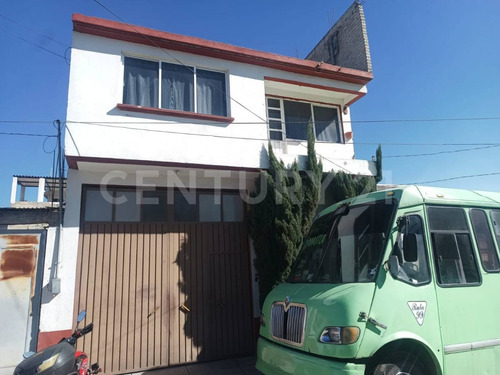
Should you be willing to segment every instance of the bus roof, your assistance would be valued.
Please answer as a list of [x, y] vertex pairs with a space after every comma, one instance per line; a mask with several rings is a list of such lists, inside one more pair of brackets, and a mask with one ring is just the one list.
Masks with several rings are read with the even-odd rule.
[[402, 208], [415, 206], [423, 204], [464, 206], [471, 207], [481, 207], [500, 208], [500, 193], [494, 192], [487, 192], [459, 189], [430, 187], [424, 186], [409, 185], [387, 190], [379, 191], [366, 194], [344, 200], [333, 205], [322, 211], [319, 216], [326, 214], [335, 210], [340, 204], [347, 203], [352, 205], [357, 204], [361, 204], [386, 199], [395, 199], [399, 201], [399, 207]]

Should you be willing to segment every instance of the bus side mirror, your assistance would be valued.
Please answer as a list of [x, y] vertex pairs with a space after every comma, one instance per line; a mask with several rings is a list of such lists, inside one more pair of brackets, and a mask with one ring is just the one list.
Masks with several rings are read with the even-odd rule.
[[390, 273], [393, 278], [397, 278], [400, 272], [400, 266], [398, 258], [396, 255], [391, 255], [385, 265], [386, 270]]

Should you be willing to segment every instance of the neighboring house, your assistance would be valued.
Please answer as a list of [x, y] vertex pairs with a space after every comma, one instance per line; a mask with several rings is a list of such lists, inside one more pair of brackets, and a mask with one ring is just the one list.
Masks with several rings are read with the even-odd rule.
[[12, 374], [15, 366], [22, 360], [23, 353], [44, 346], [46, 337], [38, 334], [40, 330], [44, 330], [44, 325], [40, 321], [42, 306], [53, 299], [51, 279], [56, 277], [53, 272], [57, 254], [56, 248], [59, 220], [58, 206], [59, 182], [56, 178], [28, 176], [13, 176], [10, 207], [0, 208], [0, 320], [2, 324], [2, 340], [0, 344], [0, 375]]
[[[257, 290], [245, 214], [248, 206], [243, 197], [253, 189], [260, 170], [268, 167], [267, 148], [270, 140], [278, 156], [288, 164], [297, 158], [301, 167], [305, 158], [307, 123], [314, 120], [316, 150], [326, 170], [342, 170], [361, 175], [374, 175], [374, 162], [355, 159], [349, 106], [366, 94], [366, 84], [372, 79], [371, 68], [361, 70], [320, 61], [303, 60], [76, 14], [72, 17], [74, 26], [65, 141], [66, 158], [69, 165], [67, 199], [60, 265], [61, 291], [47, 307], [42, 316], [47, 335], [63, 334], [72, 327], [77, 310], [87, 309], [87, 322], [94, 321], [94, 330], [80, 345], [108, 373], [139, 371], [143, 369], [250, 354], [254, 349], [255, 320], [259, 315]], [[353, 61], [370, 61], [361, 5], [355, 3], [348, 11], [352, 16], [340, 19], [342, 32], [335, 34], [344, 55], [351, 48]], [[343, 35], [350, 35], [349, 27], [362, 28], [360, 37], [343, 45]]]

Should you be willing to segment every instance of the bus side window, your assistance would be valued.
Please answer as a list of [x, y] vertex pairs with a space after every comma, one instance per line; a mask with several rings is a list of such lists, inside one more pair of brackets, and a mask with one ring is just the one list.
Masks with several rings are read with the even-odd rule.
[[419, 215], [410, 215], [402, 218], [404, 223], [399, 227], [398, 238], [393, 250], [392, 255], [397, 256], [400, 267], [400, 271], [397, 278], [413, 285], [420, 285], [430, 281], [430, 276], [427, 253], [424, 238], [424, 234], [422, 220]]
[[454, 285], [479, 284], [481, 280], [477, 263], [472, 246], [471, 237], [464, 210], [460, 208], [436, 207], [429, 207], [427, 211], [429, 219], [429, 227], [431, 236], [437, 274], [438, 284], [443, 285]]
[[499, 259], [495, 249], [492, 235], [488, 224], [488, 220], [485, 211], [478, 209], [470, 209], [470, 216], [477, 246], [480, 255], [480, 259], [483, 267], [486, 272], [496, 272], [500, 271]]
[[495, 234], [497, 241], [497, 245], [499, 249], [500, 247], [500, 211], [491, 211], [491, 217], [493, 224], [495, 232]]

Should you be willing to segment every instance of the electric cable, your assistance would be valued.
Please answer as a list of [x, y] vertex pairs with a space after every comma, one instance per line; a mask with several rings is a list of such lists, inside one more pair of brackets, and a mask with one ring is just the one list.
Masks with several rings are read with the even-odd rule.
[[489, 145], [487, 146], [480, 147], [461, 149], [455, 150], [441, 151], [430, 153], [411, 154], [401, 155], [384, 155], [384, 158], [400, 158], [413, 157], [428, 156], [432, 156], [444, 154], [447, 154], [463, 152], [474, 151], [487, 149], [499, 147], [500, 145]]
[[0, 132], [0, 135], [15, 136], [22, 136], [41, 137], [47, 137], [45, 138], [57, 137], [54, 135], [43, 134], [25, 133], [7, 132]]
[[5, 19], [31, 32], [39, 35], [48, 40], [58, 44], [64, 47], [72, 48], [66, 44], [52, 38], [26, 26], [0, 13], [0, 17]]
[[21, 40], [33, 46], [52, 54], [65, 60], [67, 59], [64, 56], [50, 50], [46, 48], [28, 40], [15, 33], [12, 32], [1, 27], [0, 26], [0, 30], [5, 32], [6, 33], [16, 37]]
[[[445, 118], [437, 119], [430, 118], [426, 119], [406, 119], [396, 120], [388, 119], [366, 120], [342, 120], [342, 123], [394, 123], [398, 122], [402, 123], [437, 122], [465, 121], [500, 121], [500, 117], [493, 117], [487, 118], [480, 117], [476, 118], [455, 118], [443, 119]], [[262, 121], [235, 121], [230, 124], [236, 125], [261, 125], [268, 124], [268, 121], [262, 119]], [[126, 123], [137, 124], [167, 124], [172, 122], [170, 121], [131, 121]], [[123, 121], [98, 121], [101, 123], [108, 123], [112, 124], [117, 123], [123, 123]], [[304, 121], [285, 121], [289, 124], [304, 123]], [[250, 113], [254, 114], [253, 112]]]
[[494, 172], [490, 173], [487, 173], [470, 175], [466, 175], [458, 176], [447, 178], [428, 181], [419, 182], [415, 182], [404, 184], [405, 185], [420, 185], [433, 183], [449, 181], [453, 180], [470, 178], [479, 177], [489, 176], [500, 175], [500, 172]]
[[[210, 137], [214, 138], [233, 139], [245, 140], [264, 141], [269, 141], [269, 138], [245, 137], [237, 137], [222, 135], [213, 134], [195, 133], [180, 132], [174, 131], [165, 130], [149, 129], [133, 127], [115, 125], [94, 123], [78, 122], [76, 123], [81, 124], [85, 124], [93, 126], [97, 126], [113, 128], [118, 128], [130, 130], [135, 130], [140, 131], [161, 133], [174, 134], [193, 136]], [[349, 170], [336, 162], [316, 152], [317, 156], [331, 163], [341, 169], [342, 169], [350, 174], [355, 174]], [[297, 145], [301, 145], [307, 149], [307, 146], [303, 144], [303, 141], [296, 140]], [[71, 121], [66, 121], [66, 123], [74, 123]]]

